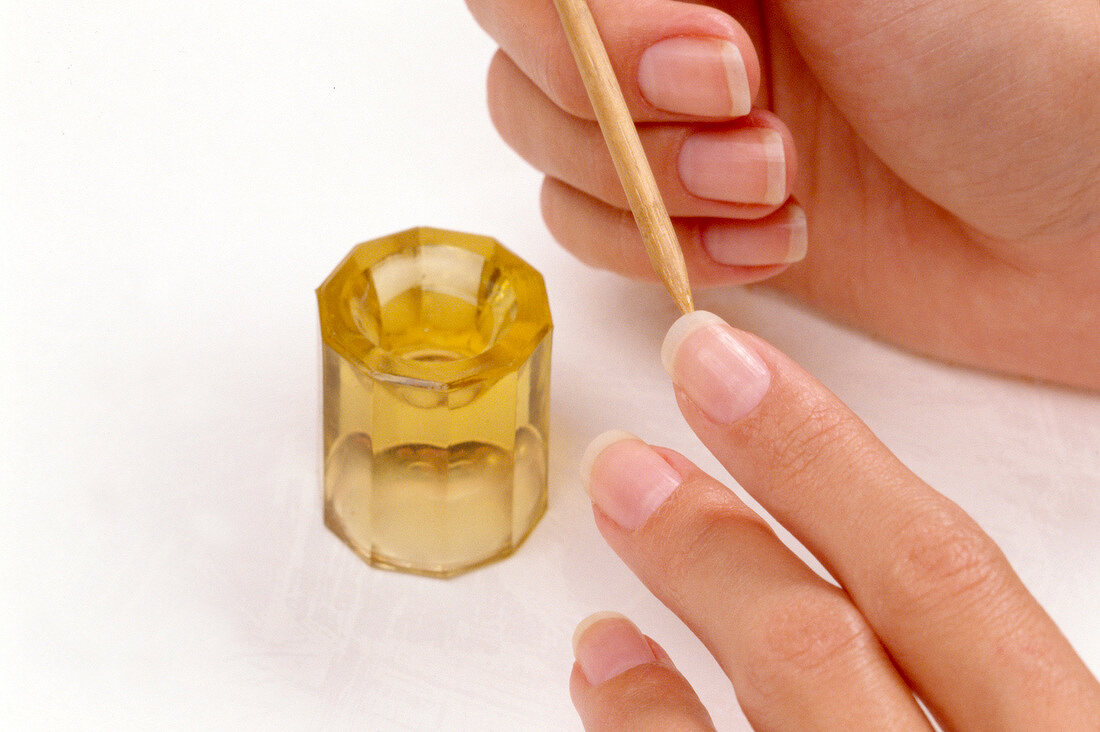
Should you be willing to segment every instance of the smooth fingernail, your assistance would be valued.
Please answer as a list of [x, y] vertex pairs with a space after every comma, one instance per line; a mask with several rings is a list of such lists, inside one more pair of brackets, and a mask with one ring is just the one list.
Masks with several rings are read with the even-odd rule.
[[730, 41], [713, 38], [676, 37], [660, 41], [649, 47], [640, 58], [637, 74], [639, 87], [644, 97], [657, 108], [674, 113], [712, 117], [738, 117], [747, 114], [751, 108], [751, 97], [745, 64], [739, 48]]
[[752, 127], [717, 132], [697, 132], [686, 139], [681, 148], [678, 160], [678, 171], [682, 183], [689, 192], [698, 197], [723, 202], [778, 205], [787, 198], [786, 164], [782, 135], [772, 128]]
[[670, 329], [662, 346], [662, 362], [675, 383], [707, 417], [718, 424], [730, 424], [744, 417], [757, 407], [770, 387], [771, 375], [765, 363], [749, 345], [742, 341], [732, 328], [716, 315], [705, 311], [695, 311], [679, 318]]
[[611, 612], [599, 612], [583, 620], [577, 627], [573, 637], [574, 656], [590, 684], [596, 685], [615, 677], [632, 668], [657, 660], [644, 636], [630, 620], [620, 614]]
[[805, 258], [808, 246], [807, 220], [803, 208], [793, 203], [786, 206], [778, 213], [763, 220], [713, 223], [703, 228], [701, 236], [704, 249], [713, 260], [721, 264], [748, 266], [762, 266], [797, 262]]
[[682, 482], [682, 476], [652, 448], [629, 433], [615, 431], [600, 435], [591, 442], [582, 459], [582, 481], [592, 500], [601, 511], [622, 528], [632, 531], [640, 526], [660, 507]]

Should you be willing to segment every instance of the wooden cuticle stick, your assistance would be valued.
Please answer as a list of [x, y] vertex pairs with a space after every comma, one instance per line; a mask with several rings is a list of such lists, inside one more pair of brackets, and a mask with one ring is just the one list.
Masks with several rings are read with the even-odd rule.
[[684, 314], [695, 310], [685, 263], [672, 223], [660, 193], [609, 58], [586, 0], [554, 0], [557, 10], [605, 140], [654, 269]]

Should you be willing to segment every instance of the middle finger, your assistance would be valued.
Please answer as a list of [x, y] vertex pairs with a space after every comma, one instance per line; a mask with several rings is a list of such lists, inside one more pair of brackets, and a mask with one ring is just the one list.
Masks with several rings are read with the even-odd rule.
[[[787, 198], [795, 174], [793, 141], [785, 127], [772, 114], [758, 109], [739, 121], [717, 125], [684, 125], [657, 124], [640, 126], [639, 133], [670, 215], [685, 217], [759, 218], [773, 212]], [[613, 206], [626, 209], [627, 202], [598, 125], [563, 112], [523, 75], [507, 55], [497, 53], [489, 72], [489, 106], [493, 121], [504, 140], [537, 169]]]

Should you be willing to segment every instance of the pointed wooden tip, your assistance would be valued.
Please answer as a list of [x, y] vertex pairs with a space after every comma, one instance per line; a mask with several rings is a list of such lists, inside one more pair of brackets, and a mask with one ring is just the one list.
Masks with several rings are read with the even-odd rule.
[[613, 68], [586, 0], [554, 0], [581, 76], [590, 98], [599, 124], [653, 266], [682, 311], [686, 314], [694, 309], [685, 263], [674, 229]]
[[682, 314], [687, 314], [695, 310], [692, 292], [683, 262], [682, 255], [662, 260], [654, 259], [654, 265], [665, 287], [679, 308]]
[[670, 288], [670, 293], [678, 306], [682, 314], [685, 315], [695, 310], [693, 299], [690, 291], [684, 292], [677, 292]]

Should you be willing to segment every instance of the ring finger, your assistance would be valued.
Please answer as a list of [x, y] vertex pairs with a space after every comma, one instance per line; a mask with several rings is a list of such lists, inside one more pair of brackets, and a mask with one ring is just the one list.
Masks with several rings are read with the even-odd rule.
[[[691, 282], [696, 286], [743, 284], [762, 280], [778, 273], [790, 263], [801, 260], [807, 252], [807, 220], [801, 208], [792, 201], [764, 219], [744, 220], [705, 218], [674, 219], [677, 238], [682, 249]], [[544, 182], [541, 198], [543, 216], [550, 231], [558, 242], [580, 260], [592, 266], [640, 279], [655, 280], [656, 276], [637, 226], [629, 212], [613, 207], [552, 178]]]

